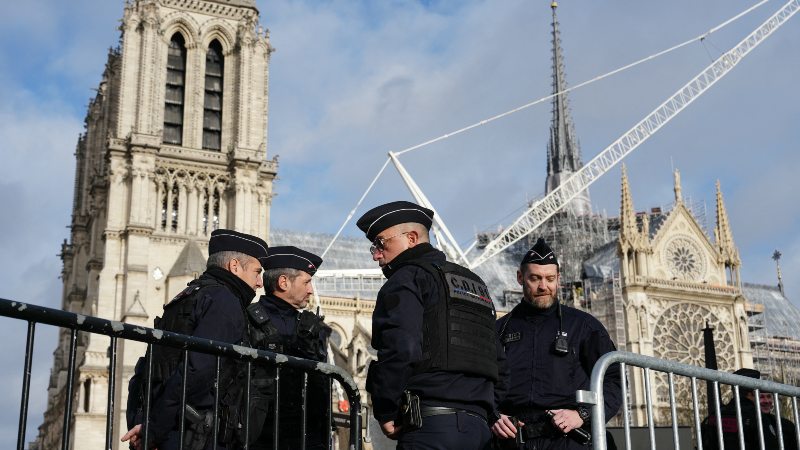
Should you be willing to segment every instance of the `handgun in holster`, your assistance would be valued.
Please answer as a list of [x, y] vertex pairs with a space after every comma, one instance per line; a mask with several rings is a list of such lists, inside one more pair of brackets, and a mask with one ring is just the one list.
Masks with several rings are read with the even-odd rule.
[[520, 426], [520, 420], [516, 417], [511, 416], [510, 419], [514, 426], [516, 431], [515, 438], [515, 442], [518, 448], [521, 444], [525, 444], [525, 438], [523, 433], [522, 426]]
[[518, 450], [521, 446], [525, 444], [524, 427], [520, 426], [520, 422], [517, 417], [509, 416], [509, 419], [512, 423], [516, 431], [514, 439], [508, 438], [502, 438], [498, 436], [493, 436], [492, 445], [492, 449], [497, 450]]
[[421, 406], [419, 396], [409, 391], [404, 391], [400, 406], [400, 425], [404, 431], [410, 431], [420, 429], [422, 425]]
[[184, 440], [184, 449], [189, 450], [203, 450], [211, 434], [213, 423], [213, 415], [211, 411], [207, 411], [202, 414], [190, 405], [186, 404], [184, 409], [185, 413], [185, 419], [188, 423], [185, 433]]

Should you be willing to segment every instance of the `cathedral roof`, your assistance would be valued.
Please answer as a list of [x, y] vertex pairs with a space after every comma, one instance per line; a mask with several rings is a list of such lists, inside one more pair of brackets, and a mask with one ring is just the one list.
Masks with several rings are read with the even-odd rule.
[[615, 273], [619, 273], [620, 269], [620, 263], [618, 255], [617, 241], [612, 241], [602, 246], [589, 258], [583, 264], [583, 270], [587, 278], [600, 278], [604, 279], [609, 278]]
[[759, 319], [764, 328], [752, 332], [751, 336], [766, 338], [790, 338], [800, 340], [800, 327], [796, 324], [800, 323], [800, 310], [785, 297], [777, 286], [743, 283], [743, 295], [751, 303], [764, 305], [764, 312]]
[[205, 271], [207, 263], [207, 261], [195, 240], [189, 240], [186, 244], [171, 269], [168, 276], [173, 277], [178, 277], [188, 275], [195, 276]]

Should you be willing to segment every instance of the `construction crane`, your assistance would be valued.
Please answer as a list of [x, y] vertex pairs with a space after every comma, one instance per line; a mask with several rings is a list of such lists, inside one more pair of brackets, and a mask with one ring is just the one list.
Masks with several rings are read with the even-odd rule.
[[729, 51], [725, 53], [663, 103], [567, 179], [547, 195], [534, 203], [508, 227], [486, 245], [483, 252], [469, 264], [470, 269], [477, 267], [532, 232], [565, 206], [626, 156], [638, 147], [733, 69], [743, 58], [772, 34], [800, 9], [800, 0], [791, 0]]
[[[448, 255], [450, 259], [472, 268], [476, 268], [532, 232], [560, 210], [630, 153], [637, 148], [732, 70], [748, 54], [770, 36], [800, 9], [800, 0], [790, 0], [735, 46], [722, 55], [649, 114], [548, 194], [535, 202], [508, 227], [487, 243], [482, 253], [470, 262], [438, 213], [434, 217], [433, 232], [438, 244]], [[421, 205], [436, 211], [421, 189], [400, 162], [397, 154], [390, 152], [389, 157], [414, 197]], [[315, 277], [363, 276], [370, 278], [382, 276], [377, 268], [360, 270], [319, 270]]]

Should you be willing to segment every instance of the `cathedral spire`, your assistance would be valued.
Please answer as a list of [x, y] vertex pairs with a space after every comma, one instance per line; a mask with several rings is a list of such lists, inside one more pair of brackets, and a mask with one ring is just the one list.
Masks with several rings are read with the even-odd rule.
[[[556, 14], [557, 4], [554, 0], [551, 4], [552, 14], [552, 54], [553, 72], [552, 91], [554, 95], [552, 102], [552, 114], [548, 152], [546, 193], [550, 193], [571, 175], [582, 167], [579, 145], [575, 135], [574, 126], [570, 115], [567, 96], [564, 92], [567, 87], [560, 38], [559, 25]], [[591, 213], [591, 207], [588, 190], [583, 192], [570, 203], [568, 207], [579, 216]]]
[[625, 164], [622, 164], [621, 196], [620, 219], [620, 241], [628, 245], [633, 245], [637, 240], [639, 234], [636, 221], [636, 217]]
[[719, 180], [716, 181], [716, 224], [715, 235], [717, 248], [725, 264], [737, 266], [740, 265], [740, 261], [738, 252], [734, 243], [731, 229], [721, 190], [721, 186]]

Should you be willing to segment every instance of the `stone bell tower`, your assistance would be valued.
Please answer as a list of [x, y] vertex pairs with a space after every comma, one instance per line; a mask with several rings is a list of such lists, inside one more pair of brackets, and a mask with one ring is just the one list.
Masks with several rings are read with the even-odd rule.
[[[268, 64], [272, 49], [267, 34], [259, 25], [255, 0], [128, 0], [124, 6], [119, 47], [110, 50], [100, 85], [88, 108], [84, 133], [78, 139], [71, 236], [62, 246], [63, 310], [148, 326], [162, 310], [162, 305], [205, 268], [208, 236], [215, 228], [229, 228], [268, 239], [270, 205], [278, 161], [267, 159]], [[78, 337], [70, 448], [104, 449], [110, 343], [107, 337], [80, 333]], [[48, 409], [32, 449], [60, 448], [65, 399], [70, 335], [62, 331], [54, 357], [48, 393]], [[127, 383], [137, 358], [145, 352], [142, 343], [119, 342], [116, 349], [118, 371], [113, 444], [117, 449], [124, 424]]]

